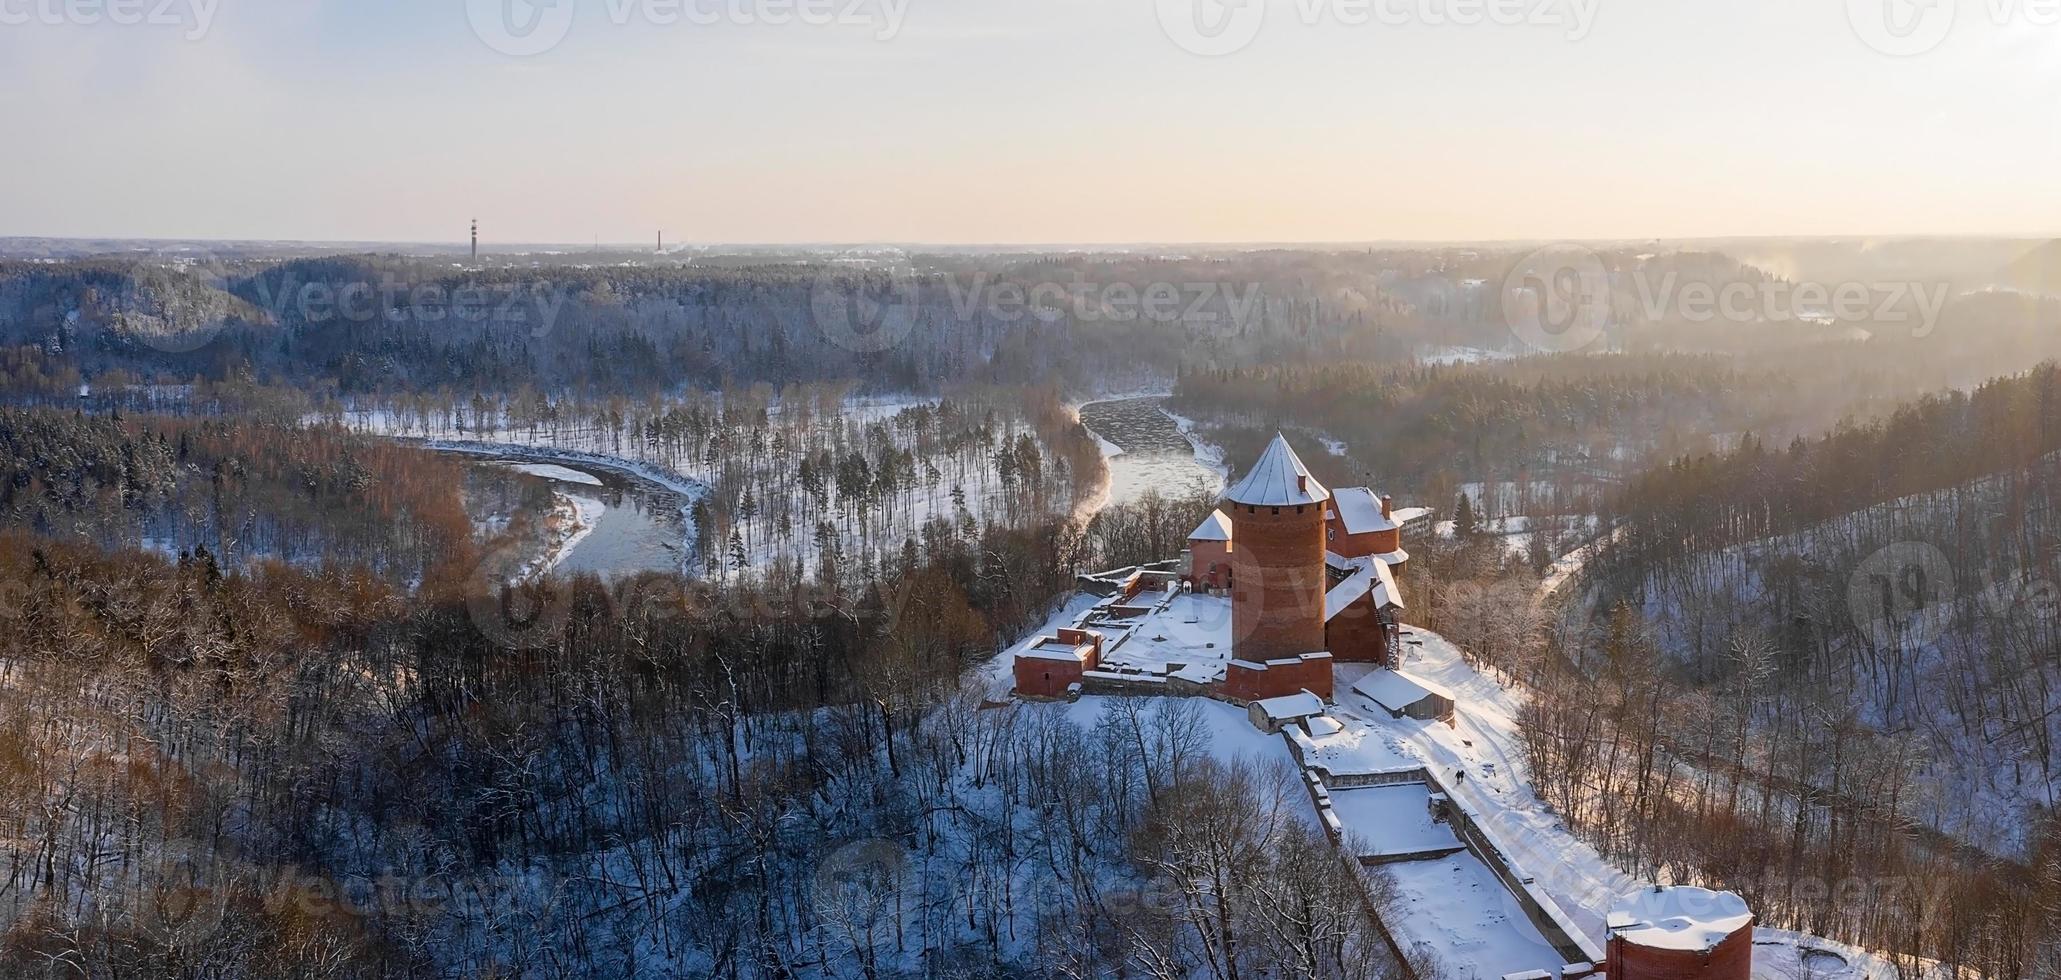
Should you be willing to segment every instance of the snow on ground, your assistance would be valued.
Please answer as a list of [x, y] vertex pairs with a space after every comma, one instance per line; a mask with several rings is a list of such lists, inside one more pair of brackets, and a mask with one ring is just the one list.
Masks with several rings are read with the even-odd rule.
[[693, 502], [709, 492], [704, 485], [653, 464], [595, 452], [542, 447], [513, 442], [485, 442], [469, 440], [427, 439], [422, 444], [435, 451], [480, 455], [498, 455], [516, 457], [532, 462], [568, 469], [560, 464], [569, 463], [602, 468], [621, 473], [668, 490], [681, 498], [680, 517], [683, 534], [680, 550], [684, 569], [694, 556], [695, 529], [692, 510]]
[[[1422, 767], [1434, 773], [1456, 802], [1470, 808], [1512, 861], [1591, 941], [1602, 942], [1605, 916], [1618, 901], [1648, 884], [1617, 869], [1569, 831], [1531, 789], [1518, 728], [1524, 693], [1475, 670], [1451, 643], [1434, 633], [1407, 627], [1403, 668], [1452, 692], [1456, 700], [1456, 725], [1392, 717], [1349, 688], [1372, 665], [1338, 664], [1335, 672], [1338, 701], [1329, 714], [1341, 729], [1324, 735], [1295, 734], [1307, 761], [1336, 775], [1377, 773]], [[1492, 977], [1519, 970], [1552, 969], [1560, 957], [1528, 919], [1514, 898], [1471, 853], [1382, 865], [1395, 880], [1406, 915], [1388, 924], [1402, 943], [1421, 945], [1464, 976]], [[1392, 854], [1412, 850], [1411, 842], [1452, 839], [1450, 830], [1429, 824], [1427, 785], [1419, 783], [1395, 787], [1331, 789], [1333, 806], [1350, 832], [1367, 838], [1373, 853]], [[1783, 980], [1892, 980], [1900, 975], [1888, 962], [1863, 951], [1783, 930], [1756, 929], [1756, 978]], [[1176, 640], [1215, 642], [1228, 658], [1228, 642], [1203, 624], [1203, 611], [1225, 600], [1183, 595], [1143, 623], [1160, 627], [1141, 634], [1166, 638], [1140, 640], [1136, 657], [1183, 656]], [[1258, 732], [1237, 706], [1196, 698], [1210, 726], [1212, 751], [1220, 758], [1290, 759], [1283, 739]], [[1013, 655], [1041, 635], [1076, 622], [1101, 600], [1082, 593], [1056, 611], [1044, 627], [1003, 652], [990, 667], [992, 690], [1007, 691]], [[1091, 728], [1111, 698], [1090, 696], [1063, 707], [1070, 718]]]
[[[1820, 683], [1828, 697], [1849, 706], [1873, 728], [1905, 740], [1919, 756], [1900, 798], [1907, 817], [2000, 857], [2027, 855], [2041, 815], [2061, 804], [2061, 781], [2042, 764], [2043, 746], [2061, 735], [2061, 675], [2018, 676], [2025, 663], [1989, 654], [2026, 641], [2022, 626], [2054, 615], [2053, 583], [2045, 559], [2019, 559], [2006, 539], [1992, 542], [1994, 560], [1974, 559], [1983, 549], [1954, 545], [1948, 533], [1960, 511], [2002, 513], [2009, 509], [2010, 485], [1992, 476], [1946, 490], [1905, 496], [1793, 532], [1702, 553], [1664, 574], [1652, 574], [1639, 591], [1642, 613], [1663, 649], [1682, 660], [1709, 660], [1739, 628], [1760, 629], [1794, 612], [1775, 599], [1788, 592], [1873, 595], [1869, 573], [1930, 573], [1951, 603], [1936, 598], [1921, 611], [1904, 611], [1905, 636], [1885, 637], [1886, 624], [1854, 623], [1892, 654], [1856, 653], [1847, 645], [1867, 640], [1832, 630], [1832, 669]], [[1990, 703], [1973, 722], [1954, 706], [1972, 698]], [[1869, 617], [1867, 606], [1842, 604], [1835, 614]], [[1800, 576], [1797, 583], [1771, 589], [1770, 580]]]
[[1463, 346], [1447, 346], [1420, 349], [1416, 357], [1421, 364], [1441, 366], [1459, 364], [1470, 364], [1509, 359], [1518, 356], [1510, 352]]
[[[1449, 641], [1426, 630], [1408, 628], [1403, 667], [1454, 692], [1457, 726], [1377, 715], [1361, 696], [1349, 692], [1349, 680], [1372, 668], [1362, 665], [1339, 665], [1341, 703], [1353, 703], [1376, 725], [1398, 736], [1405, 749], [1432, 766], [1455, 800], [1472, 808], [1492, 835], [1500, 840], [1516, 866], [1586, 934], [1600, 943], [1609, 907], [1648, 884], [1615, 868], [1569, 830], [1531, 790], [1518, 731], [1518, 717], [1525, 695], [1475, 670]], [[1889, 980], [1903, 976], [1883, 958], [1829, 941], [1782, 930], [1756, 928], [1756, 976], [1771, 980]], [[1852, 966], [1847, 972], [1830, 972], [1828, 956], [1808, 960], [1817, 973], [1802, 971], [1806, 949], [1833, 950]], [[1434, 901], [1425, 905], [1426, 916], [1412, 915], [1404, 928], [1416, 930], [1421, 919], [1438, 919], [1445, 911]], [[1492, 942], [1480, 948], [1489, 953], [1505, 948]], [[1456, 874], [1454, 887], [1464, 887], [1464, 875]], [[1408, 870], [1421, 862], [1390, 866]], [[1464, 929], [1455, 941], [1470, 941]], [[1464, 769], [1465, 779], [1452, 778]]]
[[1557, 969], [1562, 958], [1530, 922], [1516, 900], [1481, 862], [1469, 854], [1461, 853], [1438, 859], [1393, 863], [1380, 867], [1394, 880], [1400, 907], [1410, 909], [1410, 915], [1390, 924], [1399, 943], [1433, 955], [1456, 977], [1500, 977], [1508, 973]]
[[985, 666], [983, 679], [989, 696], [996, 701], [1006, 697], [1013, 686], [1013, 668], [1015, 657], [1038, 643], [1041, 637], [1055, 634], [1058, 629], [1072, 626], [1102, 601], [1101, 597], [1083, 591], [1074, 595], [1054, 610], [1042, 625], [1028, 632], [1003, 650]]
[[589, 473], [552, 463], [511, 462], [504, 465], [513, 470], [529, 475], [551, 480], [599, 487], [604, 484], [601, 480]]
[[[1181, 700], [1195, 707], [1207, 733], [1206, 744], [1211, 757], [1227, 765], [1249, 763], [1280, 769], [1292, 775], [1296, 765], [1281, 736], [1262, 732], [1253, 726], [1245, 709], [1207, 697]], [[1091, 731], [1097, 728], [1105, 711], [1119, 697], [1090, 695], [1059, 707], [1070, 721]], [[1314, 802], [1297, 781], [1290, 789], [1287, 811], [1314, 831], [1322, 829]], [[1174, 699], [1156, 698], [1154, 708], [1173, 703]], [[1045, 706], [1029, 706], [1036, 710]]]
[[[370, 433], [421, 440], [431, 449], [520, 457], [528, 462], [565, 464], [575, 468], [601, 466], [645, 480], [682, 495], [682, 570], [698, 566], [693, 508], [734, 464], [728, 456], [712, 462], [695, 453], [667, 455], [589, 420], [540, 428], [525, 425], [459, 429], [441, 416], [425, 418], [386, 409], [353, 409], [344, 414], [344, 424]], [[839, 532], [848, 557], [856, 556], [863, 547], [890, 549], [934, 516], [956, 521], [959, 512], [951, 491], [962, 488], [967, 508], [977, 520], [1021, 506], [1020, 488], [1003, 484], [984, 457], [973, 463], [964, 451], [952, 459], [938, 459], [939, 481], [903, 487], [886, 522], [867, 524], [823, 514]], [[854, 445], [866, 427], [890, 422], [907, 409], [940, 403], [935, 396], [894, 395], [846, 399], [834, 411], [811, 415], [805, 438], [826, 445]], [[754, 522], [739, 520], [748, 567], [762, 571], [784, 556], [808, 568], [817, 561], [817, 543], [808, 528], [781, 528], [774, 523], [778, 507], [762, 499]], [[720, 537], [711, 544], [723, 554], [718, 569], [728, 575], [729, 547]], [[1028, 431], [1022, 420], [1004, 420], [1004, 437]], [[787, 406], [775, 404], [768, 413], [776, 419], [787, 414]], [[789, 479], [790, 497], [799, 496], [798, 481]]]
[[1161, 407], [1160, 411], [1173, 421], [1184, 437], [1194, 446], [1197, 463], [1219, 475], [1219, 485], [1227, 483], [1233, 473], [1222, 448], [1204, 440], [1196, 433], [1197, 423], [1193, 420]]
[[1495, 682], [1466, 663], [1459, 650], [1441, 636], [1412, 627], [1405, 633], [1403, 668], [1452, 692], [1456, 700], [1456, 725], [1390, 717], [1363, 695], [1350, 691], [1349, 683], [1371, 668], [1365, 665], [1339, 665], [1340, 703], [1398, 739], [1404, 751], [1431, 769], [1454, 797], [1478, 813], [1482, 822], [1509, 850], [1513, 858], [1588, 936], [1601, 937], [1608, 908], [1620, 897], [1639, 889], [1643, 883], [1615, 869], [1589, 846], [1576, 839], [1531, 790], [1518, 729], [1522, 695]]
[[1362, 857], [1381, 857], [1457, 849], [1462, 846], [1448, 825], [1433, 820], [1430, 808], [1431, 789], [1424, 783], [1402, 783], [1382, 786], [1330, 790], [1332, 807]]
[[[1298, 732], [1293, 735], [1303, 748], [1305, 762], [1323, 769], [1334, 777], [1375, 774], [1422, 768], [1422, 761], [1408, 749], [1398, 737], [1346, 707], [1334, 706], [1329, 715], [1340, 724], [1340, 731], [1321, 736]], [[1349, 685], [1344, 678], [1366, 670], [1366, 665], [1338, 664], [1334, 672], [1334, 688], [1341, 689]]]
[[1548, 568], [1538, 585], [1534, 603], [1542, 602], [1567, 581], [1577, 575], [1586, 564], [1600, 549], [1609, 545], [1622, 536], [1624, 528], [1620, 527], [1613, 530], [1607, 535], [1556, 559]]
[[[1163, 607], [1136, 621], [1136, 625], [1127, 635], [1109, 638], [1116, 643], [1105, 648], [1104, 669], [1133, 667], [1149, 671], [1159, 665], [1183, 664], [1182, 677], [1222, 680], [1232, 656], [1231, 602], [1228, 598], [1186, 593], [1173, 596]], [[1148, 593], [1140, 595], [1136, 601], [1143, 603], [1166, 598]]]
[[1943, 978], [1944, 971], [1934, 968], [1903, 971], [1880, 957], [1860, 949], [1801, 933], [1758, 927], [1755, 931], [1753, 974], [1754, 980], [1905, 980]]
[[[1208, 734], [1207, 743], [1212, 756], [1225, 763], [1254, 760], [1293, 766], [1293, 761], [1280, 737], [1262, 732], [1253, 726], [1245, 709], [1226, 703], [1204, 698], [1188, 699], [1198, 708]], [[1098, 727], [1101, 715], [1116, 697], [1090, 695], [1064, 706], [1067, 717], [1084, 728], [1093, 729]]]
[[545, 550], [519, 570], [510, 583], [525, 581], [547, 573], [558, 566], [594, 530], [606, 508], [600, 500], [575, 494], [555, 493], [556, 501], [552, 514], [547, 518], [547, 527], [551, 536]]

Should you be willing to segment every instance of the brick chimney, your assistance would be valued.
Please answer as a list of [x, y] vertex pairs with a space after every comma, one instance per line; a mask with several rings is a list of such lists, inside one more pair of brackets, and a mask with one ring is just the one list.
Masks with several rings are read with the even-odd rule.
[[1381, 508], [1383, 517], [1387, 519], [1392, 519], [1393, 515], [1393, 500], [1392, 496], [1386, 495], [1381, 496]]

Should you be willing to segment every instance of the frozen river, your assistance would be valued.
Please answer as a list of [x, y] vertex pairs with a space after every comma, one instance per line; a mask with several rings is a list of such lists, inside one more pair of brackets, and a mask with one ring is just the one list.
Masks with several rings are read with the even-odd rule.
[[1167, 399], [1162, 396], [1129, 398], [1088, 403], [1080, 408], [1082, 425], [1121, 452], [1107, 458], [1111, 481], [1109, 503], [1133, 502], [1151, 488], [1169, 496], [1186, 493], [1198, 487], [1213, 494], [1222, 490], [1226, 477], [1213, 453], [1198, 453], [1197, 447], [1182, 430], [1181, 424], [1163, 410]]
[[525, 455], [483, 455], [467, 453], [465, 459], [482, 464], [507, 466], [533, 478], [550, 481], [553, 491], [598, 505], [598, 516], [589, 530], [551, 570], [557, 573], [592, 572], [606, 579], [644, 571], [681, 572], [684, 529], [680, 514], [681, 499], [676, 493], [616, 470], [569, 461], [543, 462]]

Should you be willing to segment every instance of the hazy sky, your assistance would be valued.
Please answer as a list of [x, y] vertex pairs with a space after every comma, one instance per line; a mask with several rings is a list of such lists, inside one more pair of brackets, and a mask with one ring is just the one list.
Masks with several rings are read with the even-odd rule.
[[[1871, 234], [2061, 234], [2061, 4], [2053, 0], [1623, 0], [1492, 0], [1360, 0], [1090, 0], [557, 0], [165, 0], [0, 0], [0, 235], [458, 241], [475, 214], [488, 241], [646, 241], [662, 226], [670, 239], [709, 242], [1003, 242], [1302, 241]], [[1197, 15], [1231, 27], [1200, 43], [1250, 42], [1226, 55], [1198, 56], [1176, 42]], [[1853, 25], [1888, 16], [1911, 30], [1874, 39], [1928, 50], [1895, 57], [1872, 48]], [[552, 36], [560, 8], [571, 16], [562, 40], [541, 54], [513, 58], [482, 39], [535, 45]], [[791, 22], [797, 1], [829, 24]], [[495, 32], [509, 18], [538, 30]]]

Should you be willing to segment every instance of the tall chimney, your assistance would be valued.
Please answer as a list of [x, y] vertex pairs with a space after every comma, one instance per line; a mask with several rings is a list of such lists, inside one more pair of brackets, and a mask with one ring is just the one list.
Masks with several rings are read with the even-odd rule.
[[474, 218], [471, 225], [471, 258], [476, 261], [478, 257], [478, 220]]

